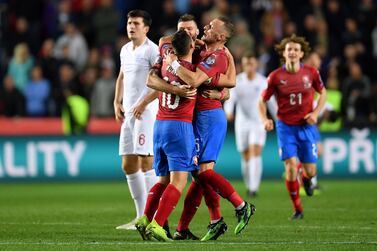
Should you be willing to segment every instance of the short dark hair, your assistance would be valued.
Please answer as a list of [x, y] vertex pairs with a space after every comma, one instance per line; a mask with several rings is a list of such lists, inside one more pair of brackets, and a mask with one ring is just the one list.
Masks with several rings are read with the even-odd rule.
[[227, 34], [226, 35], [226, 40], [228, 41], [232, 36], [234, 32], [234, 26], [230, 19], [229, 18], [224, 16], [221, 16], [217, 18], [219, 20], [223, 22], [224, 24], [225, 30]]
[[182, 56], [187, 55], [190, 49], [190, 45], [192, 42], [192, 40], [190, 36], [186, 31], [182, 30], [177, 30], [179, 31], [175, 32], [172, 38], [172, 44], [174, 51], [177, 56]]
[[285, 58], [283, 57], [283, 53], [285, 49], [286, 44], [291, 43], [296, 43], [301, 45], [301, 49], [304, 53], [303, 59], [304, 58], [308, 55], [311, 50], [309, 43], [309, 42], [306, 41], [305, 37], [296, 36], [296, 34], [292, 34], [290, 37], [285, 37], [280, 43], [275, 45], [275, 49], [276, 51], [279, 55], [282, 63], [285, 63]]
[[128, 18], [141, 17], [143, 20], [144, 25], [150, 27], [152, 23], [152, 19], [149, 13], [143, 10], [135, 9], [136, 10], [131, 10], [127, 15], [127, 20]]
[[256, 54], [253, 52], [249, 50], [247, 51], [243, 54], [242, 58], [247, 58], [248, 59], [253, 58], [257, 58]]
[[196, 19], [195, 16], [185, 13], [187, 14], [183, 14], [182, 17], [181, 15], [178, 21], [178, 23], [182, 22], [186, 22], [193, 21], [196, 23]]

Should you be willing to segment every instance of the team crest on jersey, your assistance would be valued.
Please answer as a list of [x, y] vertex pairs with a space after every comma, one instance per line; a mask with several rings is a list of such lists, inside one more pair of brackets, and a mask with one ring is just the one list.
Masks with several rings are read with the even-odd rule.
[[304, 75], [302, 79], [304, 86], [305, 89], [311, 88], [312, 84], [310, 81], [309, 76], [305, 75]]
[[210, 56], [201, 64], [207, 69], [209, 69], [215, 62], [216, 61], [214, 56]]

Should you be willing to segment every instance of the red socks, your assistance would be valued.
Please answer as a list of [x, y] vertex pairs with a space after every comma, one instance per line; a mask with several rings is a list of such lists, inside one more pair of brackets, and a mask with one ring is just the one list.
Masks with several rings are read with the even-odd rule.
[[286, 186], [290, 196], [292, 202], [294, 207], [295, 211], [302, 212], [303, 210], [301, 203], [299, 192], [299, 188], [300, 186], [298, 181], [290, 181], [286, 180]]
[[203, 188], [196, 182], [192, 181], [186, 195], [184, 202], [184, 208], [181, 215], [177, 228], [178, 231], [187, 230], [191, 221], [195, 214], [201, 203], [201, 200], [203, 196]]
[[150, 190], [148, 193], [147, 199], [144, 211], [144, 213], [147, 217], [149, 221], [151, 221], [158, 207], [160, 199], [167, 186], [161, 183], [156, 183]]
[[169, 184], [164, 191], [160, 200], [158, 208], [156, 214], [154, 218], [159, 225], [163, 226], [168, 217], [176, 206], [178, 202], [181, 195], [181, 193], [173, 184]]
[[203, 191], [206, 204], [207, 205], [210, 216], [210, 220], [212, 221], [217, 220], [221, 218], [220, 201], [220, 197], [218, 193], [215, 192], [212, 187], [207, 184], [203, 185]]
[[233, 205], [236, 208], [242, 204], [243, 200], [234, 189], [230, 183], [224, 177], [217, 173], [212, 170], [208, 170], [199, 174], [199, 179], [203, 184], [207, 184], [211, 186], [217, 193], [218, 191], [220, 195], [230, 201]]

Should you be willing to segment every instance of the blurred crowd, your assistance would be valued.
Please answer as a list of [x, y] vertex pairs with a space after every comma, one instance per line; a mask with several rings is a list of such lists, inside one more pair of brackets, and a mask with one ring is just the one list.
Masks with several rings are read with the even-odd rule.
[[90, 116], [101, 117], [113, 116], [113, 99], [115, 83], [119, 67], [119, 53], [122, 46], [127, 42], [126, 27], [126, 13], [137, 8], [146, 10], [151, 14], [153, 21], [149, 36], [156, 44], [161, 36], [174, 33], [179, 15], [186, 13], [195, 15], [202, 33], [202, 27], [215, 17], [222, 15], [230, 17], [235, 25], [235, 33], [227, 45], [235, 58], [238, 72], [242, 55], [250, 51], [259, 57], [259, 72], [267, 75], [280, 64], [278, 56], [274, 50], [274, 44], [285, 36], [295, 33], [306, 37], [312, 48], [320, 57], [319, 71], [329, 91], [329, 98], [342, 121], [343, 126], [377, 126], [377, 4], [375, 0], [231, 0], [42, 0], [0, 0], [0, 116], [52, 117], [61, 116], [69, 96], [81, 97], [81, 101], [88, 107]]

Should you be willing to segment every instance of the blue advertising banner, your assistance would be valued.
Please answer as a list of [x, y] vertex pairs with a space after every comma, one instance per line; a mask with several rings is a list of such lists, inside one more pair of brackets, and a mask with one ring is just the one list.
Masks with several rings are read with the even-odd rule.
[[[101, 136], [88, 135], [84, 136], [52, 136], [30, 137], [0, 137], [0, 181], [52, 180], [117, 180], [125, 178], [121, 169], [121, 160], [118, 154], [118, 136]], [[353, 130], [322, 135], [323, 152], [318, 164], [319, 175], [323, 177], [335, 178], [372, 177], [377, 178], [377, 131], [352, 129]], [[240, 156], [236, 149], [233, 132], [228, 134], [215, 169], [226, 177], [232, 179], [241, 179]], [[269, 132], [263, 154], [263, 178], [280, 178], [284, 170], [283, 165], [279, 158], [276, 135]]]

